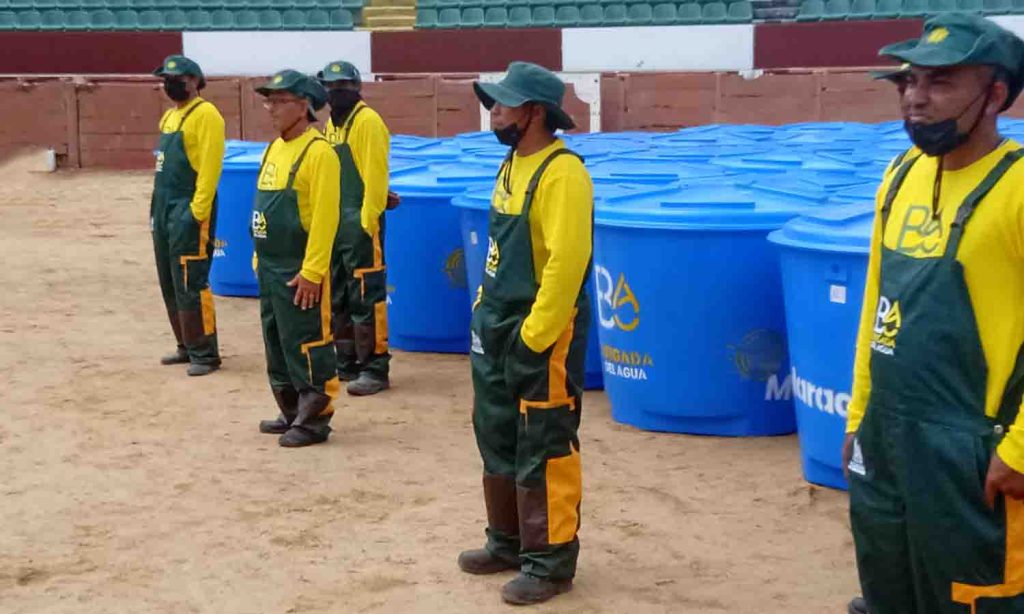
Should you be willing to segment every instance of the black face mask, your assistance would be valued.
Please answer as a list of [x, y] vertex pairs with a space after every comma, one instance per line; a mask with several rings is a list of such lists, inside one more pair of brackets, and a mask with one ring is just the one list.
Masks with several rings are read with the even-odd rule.
[[520, 129], [517, 123], [513, 123], [501, 129], [494, 129], [493, 131], [499, 143], [512, 148], [513, 150], [516, 149], [521, 140], [523, 135], [527, 132], [532, 121], [532, 112], [528, 118], [526, 126]]
[[912, 143], [927, 155], [932, 156], [940, 156], [948, 154], [966, 143], [984, 115], [984, 107], [988, 104], [991, 88], [991, 84], [983, 94], [985, 101], [976, 119], [968, 131], [964, 133], [958, 132], [958, 121], [974, 104], [982, 95], [975, 97], [957, 117], [931, 123], [917, 123], [906, 120], [903, 125]]
[[164, 91], [171, 100], [177, 102], [183, 102], [189, 99], [189, 94], [186, 83], [182, 80], [178, 79], [165, 79], [163, 86]]
[[342, 89], [328, 90], [328, 102], [331, 108], [331, 116], [332, 122], [336, 127], [344, 121], [352, 110], [361, 101], [361, 94], [357, 91]]

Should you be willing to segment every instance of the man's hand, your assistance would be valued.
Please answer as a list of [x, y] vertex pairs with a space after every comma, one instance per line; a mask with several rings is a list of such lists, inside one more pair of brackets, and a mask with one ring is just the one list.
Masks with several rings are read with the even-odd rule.
[[848, 433], [845, 437], [842, 449], [842, 469], [845, 477], [849, 480], [849, 464], [851, 460], [853, 451], [853, 444], [856, 434], [854, 433]]
[[995, 508], [997, 496], [1001, 494], [1011, 499], [1024, 500], [1024, 474], [1019, 473], [1005, 463], [996, 452], [992, 457], [986, 479], [985, 488], [985, 495], [986, 501], [990, 508]]
[[400, 197], [396, 192], [389, 191], [388, 193], [386, 207], [387, 210], [392, 210], [398, 207], [401, 201]]
[[294, 278], [287, 283], [287, 286], [296, 288], [293, 303], [298, 306], [303, 310], [307, 310], [317, 304], [320, 300], [321, 288], [321, 284], [312, 282], [304, 278], [301, 274], [297, 274]]

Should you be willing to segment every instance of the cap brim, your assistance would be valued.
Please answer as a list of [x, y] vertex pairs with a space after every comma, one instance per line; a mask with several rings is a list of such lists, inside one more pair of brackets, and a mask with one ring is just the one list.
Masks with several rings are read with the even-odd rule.
[[879, 51], [879, 55], [896, 59], [912, 65], [933, 67], [944, 66], [952, 66], [966, 63], [973, 50], [966, 53], [946, 49], [936, 46], [922, 46], [917, 39], [885, 46]]
[[909, 72], [909, 70], [905, 68], [901, 67], [895, 69], [870, 71], [869, 74], [873, 80], [885, 80], [894, 81], [905, 77]]
[[497, 103], [509, 107], [518, 107], [529, 101], [527, 97], [503, 86], [496, 83], [488, 83], [474, 82], [473, 85], [475, 93], [483, 106], [489, 110]]
[[168, 70], [161, 66], [154, 70], [152, 73], [155, 76], [161, 77], [166, 76], [181, 76], [186, 74], [179, 69], [172, 69]]
[[280, 91], [285, 91], [289, 88], [274, 85], [271, 83], [267, 83], [254, 89], [259, 94], [263, 96], [268, 96], [271, 92]]

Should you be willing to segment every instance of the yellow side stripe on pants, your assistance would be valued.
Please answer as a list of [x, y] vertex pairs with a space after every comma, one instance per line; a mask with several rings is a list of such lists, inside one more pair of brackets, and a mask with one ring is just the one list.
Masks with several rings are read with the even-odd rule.
[[1011, 598], [1024, 594], [1024, 502], [1006, 498], [1006, 557], [1004, 571], [1004, 583], [999, 585], [979, 586], [957, 583], [952, 583], [952, 600], [957, 603], [970, 605], [972, 614], [977, 614], [977, 600], [981, 598]]
[[[321, 320], [321, 339], [317, 341], [306, 343], [300, 346], [302, 354], [306, 356], [309, 381], [313, 382], [312, 358], [309, 353], [310, 349], [324, 346], [333, 343], [331, 302], [331, 287], [329, 275], [324, 277], [321, 287], [320, 312]], [[340, 381], [336, 375], [325, 383], [325, 393], [333, 400], [339, 397], [340, 389]], [[329, 403], [321, 415], [329, 415], [334, 413], [333, 404]]]
[[210, 218], [199, 223], [200, 228], [199, 245], [199, 250], [197, 255], [186, 255], [180, 257], [180, 263], [183, 269], [183, 278], [185, 286], [188, 287], [188, 263], [192, 261], [198, 261], [207, 259], [206, 247], [209, 240], [210, 226]]
[[553, 545], [571, 542], [575, 538], [579, 523], [579, 509], [582, 493], [582, 483], [581, 460], [579, 452], [570, 443], [570, 454], [563, 457], [548, 459], [546, 463], [546, 476], [548, 531], [548, 542]]
[[204, 331], [204, 335], [212, 335], [216, 333], [216, 325], [214, 304], [212, 292], [208, 287], [200, 291], [200, 307]]
[[548, 399], [563, 399], [568, 393], [566, 382], [567, 378], [567, 360], [574, 333], [575, 319], [579, 310], [574, 308], [567, 327], [555, 343], [549, 363], [548, 380], [549, 384]]

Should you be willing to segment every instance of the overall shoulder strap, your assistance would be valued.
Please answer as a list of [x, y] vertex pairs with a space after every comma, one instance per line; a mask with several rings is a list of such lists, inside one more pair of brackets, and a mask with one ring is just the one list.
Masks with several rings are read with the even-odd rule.
[[890, 183], [881, 211], [883, 232], [886, 227], [893, 203], [901, 188], [909, 172], [913, 166], [922, 156], [916, 156], [904, 161], [900, 158], [901, 164], [897, 169]]
[[342, 144], [347, 144], [349, 139], [352, 127], [358, 114], [367, 108], [368, 108], [363, 102], [362, 105], [352, 111], [344, 126], [345, 135]]
[[543, 175], [552, 162], [562, 155], [571, 155], [583, 162], [584, 160], [580, 155], [566, 148], [561, 148], [551, 153], [540, 165], [534, 173], [530, 180], [524, 197], [523, 214], [527, 215], [529, 211], [536, 192]]
[[951, 258], [955, 257], [966, 225], [981, 202], [988, 193], [1017, 161], [1024, 157], [1024, 147], [1006, 153], [990, 172], [966, 198], [959, 208], [951, 227], [946, 249], [945, 256]]
[[327, 143], [325, 138], [318, 136], [309, 141], [303, 148], [290, 170], [286, 189], [292, 189], [296, 175], [303, 162], [306, 155], [309, 150], [315, 142], [320, 141]]

